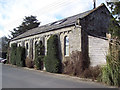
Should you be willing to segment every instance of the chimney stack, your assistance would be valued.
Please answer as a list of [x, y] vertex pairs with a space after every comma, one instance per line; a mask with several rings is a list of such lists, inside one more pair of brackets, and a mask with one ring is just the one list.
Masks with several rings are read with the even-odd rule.
[[97, 8], [96, 7], [96, 0], [93, 0], [94, 4], [94, 8], [93, 9]]

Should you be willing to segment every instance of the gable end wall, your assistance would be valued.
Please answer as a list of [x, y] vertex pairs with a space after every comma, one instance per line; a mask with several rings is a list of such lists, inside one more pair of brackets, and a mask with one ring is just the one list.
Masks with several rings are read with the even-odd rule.
[[[87, 33], [86, 36], [83, 37], [86, 37], [87, 40], [85, 41], [88, 41], [88, 44], [86, 43], [88, 45], [82, 44], [86, 46], [81, 46], [83, 47], [83, 51], [87, 51], [85, 49], [85, 47], [88, 47], [88, 53], [90, 60], [90, 66], [105, 65], [106, 63], [106, 56], [108, 51], [109, 45], [109, 41], [102, 38], [106, 38], [106, 34], [109, 33], [108, 30], [109, 25], [111, 17], [109, 12], [108, 11], [106, 7], [101, 7], [90, 14], [83, 19], [81, 21], [82, 31], [84, 31], [84, 33]], [[83, 43], [85, 43], [84, 41]]]

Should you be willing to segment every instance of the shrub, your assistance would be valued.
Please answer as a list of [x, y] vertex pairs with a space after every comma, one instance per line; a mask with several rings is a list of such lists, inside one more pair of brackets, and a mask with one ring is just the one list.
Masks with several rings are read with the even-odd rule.
[[60, 73], [61, 71], [61, 62], [59, 58], [59, 48], [58, 44], [59, 46], [58, 41], [58, 36], [57, 35], [53, 35], [48, 39], [47, 44], [47, 55], [45, 57], [45, 65], [46, 71], [53, 73]]
[[38, 70], [42, 70], [43, 68], [43, 62], [44, 56], [39, 56], [35, 58], [35, 68]]
[[109, 52], [107, 56], [106, 55], [107, 65], [102, 68], [102, 70], [101, 81], [107, 84], [116, 86], [120, 86], [120, 45], [116, 43], [118, 42], [116, 41], [113, 42], [115, 43], [110, 44]]
[[16, 65], [16, 58], [17, 48], [17, 44], [15, 43], [14, 42], [11, 46], [11, 50], [10, 53], [11, 51], [10, 56], [10, 62], [12, 65]]
[[79, 51], [73, 51], [69, 58], [66, 58], [66, 61], [63, 62], [63, 73], [66, 74], [67, 74], [80, 77], [83, 78], [90, 78], [94, 80], [96, 80], [100, 74], [101, 72], [101, 68], [99, 66], [93, 67], [89, 67], [88, 65], [90, 64], [85, 65], [85, 63], [87, 60], [85, 62], [85, 58], [84, 60], [82, 53]]
[[28, 57], [27, 57], [25, 61], [27, 67], [29, 68], [33, 68], [34, 66], [34, 64], [33, 60]]
[[7, 52], [7, 60], [6, 64], [10, 64], [10, 47], [8, 47]]
[[81, 77], [86, 78], [91, 78], [93, 80], [97, 80], [99, 77], [101, 73], [101, 68], [98, 66], [94, 66], [96, 67], [92, 67], [86, 68], [81, 76]]
[[22, 67], [26, 66], [25, 65], [25, 56], [26, 58], [25, 53], [25, 48], [21, 47], [17, 47], [16, 62], [16, 65]]
[[40, 43], [37, 45], [36, 44], [35, 51], [35, 68], [39, 70], [39, 69], [42, 70], [43, 68], [43, 62], [45, 49], [44, 48], [44, 44], [43, 46], [42, 42], [38, 42]]
[[111, 85], [120, 86], [120, 63], [116, 62], [116, 64], [112, 59], [112, 57], [108, 55], [107, 58], [107, 59], [109, 62], [110, 63], [106, 63], [108, 64], [102, 68], [102, 72], [101, 81], [107, 84]]
[[[7, 61], [7, 63], [12, 63], [10, 64], [20, 66], [22, 67], [25, 66], [25, 48], [21, 47], [17, 47], [17, 44], [15, 43], [11, 45], [11, 49], [8, 48]], [[9, 62], [9, 58], [10, 58], [10, 62]], [[10, 54], [9, 55], [9, 53], [10, 53]]]
[[63, 73], [66, 74], [78, 76], [82, 75], [80, 74], [83, 73], [85, 66], [84, 64], [83, 66], [82, 53], [79, 51], [75, 51], [71, 53], [73, 54], [70, 55], [70, 58], [67, 58], [67, 60], [63, 62]]

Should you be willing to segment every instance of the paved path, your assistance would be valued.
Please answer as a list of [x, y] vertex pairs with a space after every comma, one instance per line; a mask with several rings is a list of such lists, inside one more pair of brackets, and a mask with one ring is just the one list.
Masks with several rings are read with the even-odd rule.
[[83, 81], [75, 79], [72, 79], [68, 77], [64, 77], [59, 75], [50, 74], [43, 72], [34, 71], [26, 70], [22, 68], [16, 68], [11, 66], [5, 65], [3, 65], [2, 68], [2, 87], [5, 88], [103, 88], [107, 87], [101, 84], [88, 81]]

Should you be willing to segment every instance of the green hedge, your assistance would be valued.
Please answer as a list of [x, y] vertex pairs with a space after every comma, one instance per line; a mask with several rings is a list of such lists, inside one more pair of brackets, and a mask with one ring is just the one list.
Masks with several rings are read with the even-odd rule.
[[45, 49], [43, 43], [42, 45], [42, 41], [41, 43], [40, 41], [38, 45], [36, 45], [35, 50], [35, 63], [36, 69], [40, 69], [41, 71], [43, 68], [43, 62]]
[[11, 48], [10, 53], [11, 51], [10, 56], [10, 63], [13, 65], [21, 66], [21, 67], [25, 66], [25, 57], [26, 59], [25, 54], [25, 48], [23, 47], [17, 47], [17, 44], [15, 43], [11, 45]]
[[59, 46], [58, 41], [58, 36], [57, 35], [53, 35], [48, 39], [47, 44], [47, 55], [45, 57], [45, 65], [46, 71], [53, 73], [60, 73], [61, 71], [61, 62], [59, 58], [59, 48], [58, 44]]
[[16, 65], [16, 60], [17, 48], [17, 44], [15, 43], [14, 42], [11, 46], [11, 48], [10, 58], [10, 62], [12, 65]]
[[35, 65], [37, 70], [42, 70], [43, 68], [43, 62], [44, 56], [39, 56], [35, 58]]
[[25, 65], [25, 57], [26, 59], [25, 54], [25, 48], [23, 47], [17, 47], [16, 62], [16, 65], [22, 67], [26, 66]]

